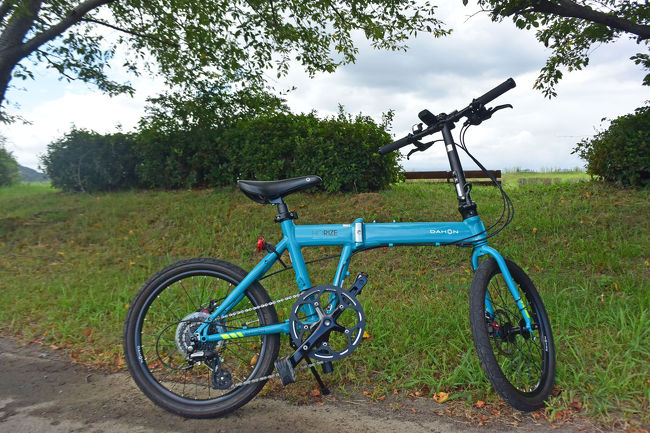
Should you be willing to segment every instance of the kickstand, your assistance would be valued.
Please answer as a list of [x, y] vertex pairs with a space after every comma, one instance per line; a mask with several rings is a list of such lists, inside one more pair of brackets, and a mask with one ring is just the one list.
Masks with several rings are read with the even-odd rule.
[[322, 395], [329, 395], [330, 391], [326, 386], [322, 380], [318, 372], [313, 365], [312, 367], [311, 365], [310, 369], [316, 380], [320, 388]]

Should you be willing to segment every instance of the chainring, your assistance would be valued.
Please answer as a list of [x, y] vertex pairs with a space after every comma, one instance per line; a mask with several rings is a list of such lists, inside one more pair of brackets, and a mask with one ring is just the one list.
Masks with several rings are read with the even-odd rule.
[[339, 287], [325, 285], [314, 287], [303, 291], [292, 306], [289, 319], [290, 335], [292, 342], [296, 347], [300, 347], [323, 321], [332, 320], [336, 325], [315, 344], [307, 354], [310, 358], [322, 361], [334, 361], [350, 355], [358, 346], [362, 340], [365, 327], [365, 316], [361, 304], [351, 293]]

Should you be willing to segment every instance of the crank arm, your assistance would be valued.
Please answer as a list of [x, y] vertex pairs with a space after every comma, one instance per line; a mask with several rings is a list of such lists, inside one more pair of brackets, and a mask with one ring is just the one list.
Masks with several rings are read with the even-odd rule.
[[333, 329], [338, 326], [331, 316], [325, 316], [316, 330], [314, 330], [307, 340], [300, 345], [293, 354], [275, 361], [275, 365], [283, 385], [287, 385], [296, 381], [296, 378], [294, 369], [307, 355], [312, 348], [325, 336]]

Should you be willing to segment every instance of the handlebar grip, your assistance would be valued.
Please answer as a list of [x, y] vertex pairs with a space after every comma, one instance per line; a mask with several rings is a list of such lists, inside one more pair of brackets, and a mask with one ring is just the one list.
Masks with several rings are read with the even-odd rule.
[[410, 144], [411, 135], [409, 135], [391, 143], [383, 146], [378, 149], [379, 154], [383, 155]]
[[473, 100], [473, 102], [481, 105], [485, 105], [516, 86], [515, 82], [511, 77], [498, 86], [487, 92], [483, 95]]

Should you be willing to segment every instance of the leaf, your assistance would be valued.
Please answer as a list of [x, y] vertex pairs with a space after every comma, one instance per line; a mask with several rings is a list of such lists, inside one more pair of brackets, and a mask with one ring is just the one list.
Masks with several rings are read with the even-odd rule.
[[480, 400], [478, 401], [477, 401], [475, 405], [476, 405], [477, 408], [482, 408], [485, 404], [485, 402], [481, 400]]
[[582, 407], [582, 402], [578, 401], [579, 400], [573, 400], [568, 406], [578, 411], [580, 411]]
[[445, 402], [449, 397], [449, 394], [441, 391], [442, 392], [435, 393], [433, 396], [433, 398], [436, 402], [441, 403]]

